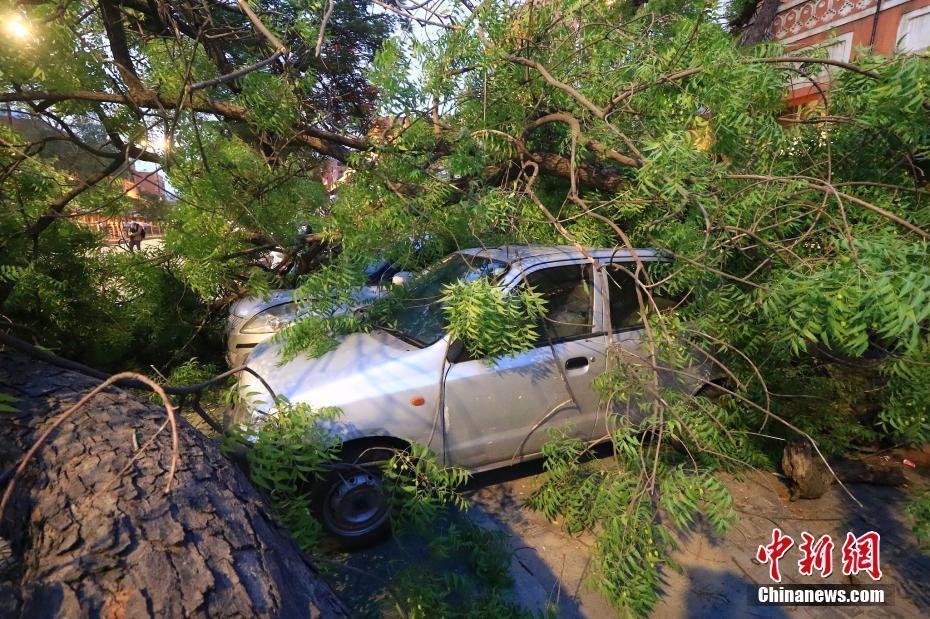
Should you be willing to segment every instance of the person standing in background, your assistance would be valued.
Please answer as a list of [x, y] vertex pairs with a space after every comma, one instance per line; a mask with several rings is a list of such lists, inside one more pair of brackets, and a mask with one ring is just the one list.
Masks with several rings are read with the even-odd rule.
[[145, 231], [144, 226], [137, 221], [132, 221], [129, 226], [128, 232], [129, 234], [129, 252], [135, 252], [134, 248], [138, 247], [141, 252], [141, 244], [145, 237]]

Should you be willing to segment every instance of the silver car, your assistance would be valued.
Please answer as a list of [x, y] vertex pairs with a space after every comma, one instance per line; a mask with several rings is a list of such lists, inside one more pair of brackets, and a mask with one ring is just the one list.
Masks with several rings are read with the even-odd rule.
[[[339, 407], [343, 414], [331, 429], [343, 438], [345, 461], [365, 464], [386, 458], [390, 451], [414, 442], [427, 445], [447, 463], [479, 472], [539, 457], [550, 429], [557, 428], [584, 441], [593, 441], [607, 434], [607, 408], [591, 381], [607, 369], [608, 325], [621, 363], [643, 354], [642, 320], [631, 274], [634, 260], [629, 251], [613, 249], [579, 249], [557, 246], [504, 246], [490, 249], [470, 249], [451, 254], [412, 283], [408, 303], [401, 305], [393, 317], [393, 328], [349, 335], [332, 351], [316, 359], [300, 357], [281, 364], [278, 343], [259, 343], [249, 358], [247, 366], [265, 378], [275, 394], [316, 407]], [[534, 349], [494, 361], [472, 358], [445, 333], [441, 297], [444, 284], [475, 277], [491, 277], [506, 290], [529, 284], [547, 300], [541, 336]], [[378, 468], [357, 466], [328, 475], [317, 490], [317, 512], [326, 530], [346, 546], [367, 544], [386, 531], [389, 509], [380, 492]], [[271, 397], [258, 379], [243, 372], [240, 385], [245, 414], [260, 418]], [[694, 393], [703, 382], [694, 371], [694, 378], [682, 380], [680, 374], [662, 376], [663, 382]], [[647, 265], [664, 259], [655, 251], [640, 249], [635, 253]], [[611, 408], [624, 412], [628, 403], [614, 403]], [[593, 269], [589, 255], [600, 267]]]

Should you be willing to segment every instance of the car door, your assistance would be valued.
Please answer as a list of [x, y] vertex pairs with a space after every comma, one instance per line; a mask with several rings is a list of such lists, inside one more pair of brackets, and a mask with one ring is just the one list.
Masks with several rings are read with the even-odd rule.
[[485, 468], [510, 461], [517, 462], [537, 454], [549, 439], [549, 429], [559, 428], [569, 435], [586, 441], [590, 439], [597, 415], [599, 399], [590, 382], [604, 370], [606, 337], [602, 329], [602, 310], [593, 270], [589, 264], [561, 264], [545, 266], [523, 274], [519, 285], [530, 285], [547, 300], [546, 314], [540, 326], [541, 336], [534, 349], [492, 362], [484, 359], [453, 359], [445, 382], [446, 453], [450, 463], [471, 468]]
[[[644, 329], [640, 304], [636, 290], [637, 286], [633, 276], [636, 266], [632, 261], [607, 264], [598, 272], [602, 280], [600, 289], [606, 292], [605, 315], [606, 323], [610, 325], [611, 368], [624, 364], [642, 377], [642, 383], [623, 392], [607, 393], [603, 405], [605, 414], [598, 417], [593, 432], [594, 440], [607, 435], [615, 424], [612, 415], [624, 415], [636, 423], [651, 413], [651, 405], [656, 396], [652, 382], [654, 378], [652, 369], [653, 363]], [[674, 371], [663, 367], [659, 361], [659, 386], [663, 389], [682, 385], [682, 376]], [[671, 311], [679, 304], [680, 300], [665, 296], [653, 289], [653, 301], [660, 312]], [[654, 261], [646, 261], [640, 280], [648, 282]], [[647, 313], [655, 310], [648, 304]]]

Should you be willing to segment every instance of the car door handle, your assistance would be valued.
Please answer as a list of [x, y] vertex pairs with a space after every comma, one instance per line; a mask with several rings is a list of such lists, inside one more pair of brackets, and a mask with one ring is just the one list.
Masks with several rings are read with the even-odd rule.
[[575, 370], [584, 368], [588, 366], [589, 362], [588, 358], [584, 356], [580, 356], [571, 358], [566, 361], [564, 366], [566, 370]]

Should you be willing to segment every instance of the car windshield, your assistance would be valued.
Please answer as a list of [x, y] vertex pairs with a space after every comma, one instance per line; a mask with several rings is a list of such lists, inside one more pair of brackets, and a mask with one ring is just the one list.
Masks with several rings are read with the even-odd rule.
[[457, 253], [447, 257], [418, 276], [402, 294], [396, 295], [386, 321], [391, 326], [388, 330], [403, 338], [423, 346], [432, 345], [444, 335], [444, 320], [441, 300], [444, 286], [461, 280], [472, 281], [481, 277], [497, 278], [506, 270], [506, 264], [495, 260]]

